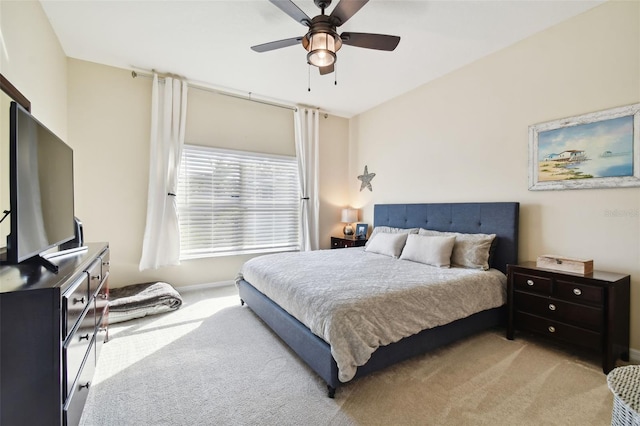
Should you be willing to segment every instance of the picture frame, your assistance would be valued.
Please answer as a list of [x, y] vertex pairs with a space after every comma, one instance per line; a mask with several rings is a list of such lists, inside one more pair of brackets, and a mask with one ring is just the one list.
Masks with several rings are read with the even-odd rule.
[[366, 239], [368, 230], [368, 224], [364, 223], [357, 223], [356, 226], [355, 237], [358, 239]]
[[554, 190], [633, 187], [640, 186], [640, 103], [537, 124], [529, 126], [529, 190]]

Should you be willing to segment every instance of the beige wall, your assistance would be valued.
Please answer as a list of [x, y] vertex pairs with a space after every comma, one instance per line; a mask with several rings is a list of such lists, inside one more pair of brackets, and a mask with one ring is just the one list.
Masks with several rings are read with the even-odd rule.
[[[130, 71], [77, 60], [69, 59], [69, 116], [70, 140], [76, 156], [76, 214], [83, 221], [86, 240], [91, 241], [109, 241], [112, 251], [112, 285], [117, 286], [150, 280], [164, 280], [178, 286], [233, 280], [241, 266], [251, 256], [232, 256], [183, 261], [181, 265], [140, 272], [138, 268], [145, 222], [148, 174], [151, 80], [146, 78], [131, 79]], [[189, 92], [186, 142], [243, 150], [294, 155], [293, 111], [191, 88]], [[348, 135], [348, 120], [329, 116], [321, 121], [321, 230], [323, 248], [329, 248], [329, 236], [339, 215], [338, 210], [348, 201], [347, 189], [339, 185], [346, 180]]]
[[3, 43], [0, 43], [0, 73], [5, 77], [24, 95], [31, 101], [33, 115], [60, 137], [65, 139], [67, 135], [67, 102], [66, 57], [50, 24], [39, 2], [25, 0], [23, 1], [0, 1], [0, 27]]
[[331, 115], [325, 114], [320, 117], [320, 136], [321, 142], [319, 147], [320, 161], [319, 180], [320, 216], [319, 220], [320, 234], [320, 248], [330, 248], [330, 235], [342, 236], [341, 209], [349, 206], [349, 194], [347, 182], [349, 182], [348, 169], [348, 150], [349, 120]]
[[[0, 90], [0, 211], [10, 210], [10, 188], [9, 163], [9, 127], [10, 113], [9, 106], [12, 99]], [[0, 224], [0, 249], [6, 247], [6, 239], [10, 232], [10, 216]]]
[[[249, 101], [191, 87], [188, 92], [187, 125], [185, 135], [185, 143], [246, 151], [267, 153], [271, 154], [295, 156], [295, 141], [293, 121], [293, 110], [286, 108], [280, 108], [256, 102]], [[150, 87], [151, 83], [148, 79], [145, 85]]]
[[[596, 269], [624, 272], [632, 276], [632, 300], [631, 315], [632, 347], [640, 351], [640, 188], [528, 192], [528, 126], [537, 123], [640, 102], [640, 1], [607, 3], [373, 109], [351, 120], [351, 135], [349, 185], [353, 204], [365, 207], [365, 220], [372, 222], [372, 204], [392, 202], [487, 201], [520, 201], [520, 260], [534, 260], [540, 254], [559, 254], [593, 259]], [[373, 192], [361, 191], [355, 177], [365, 166], [374, 173]]]

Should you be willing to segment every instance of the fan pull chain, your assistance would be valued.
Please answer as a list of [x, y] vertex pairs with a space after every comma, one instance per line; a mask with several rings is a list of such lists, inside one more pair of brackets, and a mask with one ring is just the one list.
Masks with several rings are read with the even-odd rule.
[[334, 85], [338, 86], [337, 85], [337, 61], [334, 65]]
[[312, 65], [308, 64], [308, 92], [312, 91], [311, 90], [310, 85], [310, 78], [311, 66]]

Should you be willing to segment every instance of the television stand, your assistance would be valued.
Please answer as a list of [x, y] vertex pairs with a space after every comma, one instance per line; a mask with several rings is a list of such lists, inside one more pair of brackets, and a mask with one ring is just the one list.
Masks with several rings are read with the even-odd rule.
[[41, 266], [55, 274], [58, 274], [59, 270], [59, 267], [55, 264], [50, 261], [46, 258], [40, 255], [37, 255], [28, 260], [27, 262], [33, 262]]
[[72, 254], [76, 254], [88, 250], [88, 246], [84, 245], [86, 246], [80, 246], [69, 248], [64, 249], [60, 249], [57, 251], [50, 253], [44, 255], [43, 257], [48, 260], [49, 259], [56, 258], [62, 256], [66, 256]]

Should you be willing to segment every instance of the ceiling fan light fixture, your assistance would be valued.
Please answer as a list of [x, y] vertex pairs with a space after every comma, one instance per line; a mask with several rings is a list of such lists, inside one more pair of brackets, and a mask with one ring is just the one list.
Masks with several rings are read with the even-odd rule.
[[307, 60], [309, 64], [318, 67], [325, 67], [334, 64], [336, 60], [336, 56], [335, 52], [342, 46], [342, 41], [338, 35], [334, 33], [321, 31], [311, 33], [308, 37], [307, 43], [303, 43], [303, 45], [309, 53], [307, 55]]
[[307, 52], [307, 63], [319, 68], [320, 76], [335, 72], [336, 54], [343, 44], [355, 47], [385, 51], [393, 51], [400, 41], [400, 37], [390, 35], [370, 33], [343, 32], [339, 35], [336, 29], [351, 19], [369, 0], [340, 0], [329, 15], [325, 14], [325, 9], [331, 5], [332, 0], [314, 0], [314, 4], [321, 9], [321, 14], [311, 18], [304, 12], [291, 0], [268, 0], [274, 5], [299, 23], [308, 28], [308, 32], [303, 37], [294, 37], [253, 46], [250, 48], [257, 52], [265, 52], [290, 46], [300, 43]]

